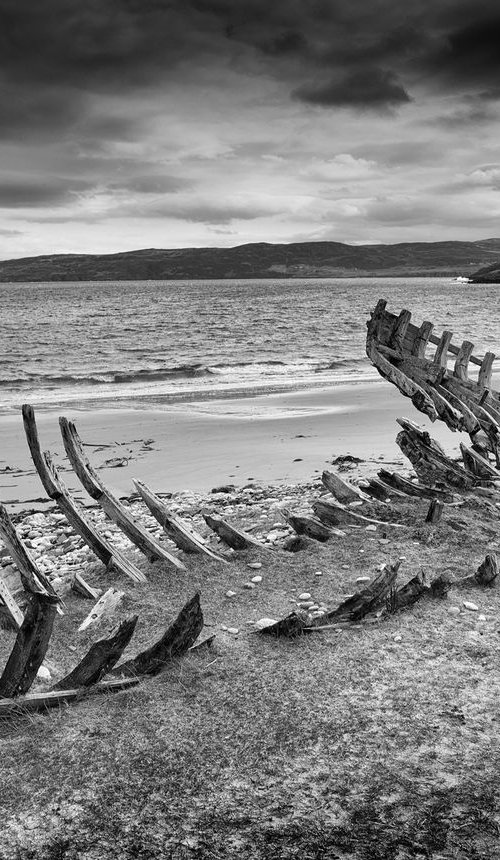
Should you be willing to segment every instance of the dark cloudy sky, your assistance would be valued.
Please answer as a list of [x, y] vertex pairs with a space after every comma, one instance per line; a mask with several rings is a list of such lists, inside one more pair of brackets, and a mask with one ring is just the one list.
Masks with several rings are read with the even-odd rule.
[[500, 237], [500, 5], [497, 0], [122, 0], [0, 0], [0, 258], [56, 252], [110, 252], [132, 248], [238, 244], [256, 241], [338, 240], [353, 243]]

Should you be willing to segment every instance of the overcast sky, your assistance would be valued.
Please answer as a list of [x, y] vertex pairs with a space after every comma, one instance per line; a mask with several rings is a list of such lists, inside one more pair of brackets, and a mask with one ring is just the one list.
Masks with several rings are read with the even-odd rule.
[[59, 252], [106, 252], [149, 247], [226, 246], [258, 241], [281, 242], [327, 240], [361, 243], [500, 237], [500, 7], [495, 0], [178, 0], [0, 0], [0, 258]]

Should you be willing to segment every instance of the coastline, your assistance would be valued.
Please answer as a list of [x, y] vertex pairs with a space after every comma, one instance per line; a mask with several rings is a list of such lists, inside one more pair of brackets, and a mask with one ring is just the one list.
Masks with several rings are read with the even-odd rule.
[[[377, 381], [239, 398], [192, 401], [153, 407], [104, 409], [99, 403], [92, 409], [62, 408], [36, 411], [42, 448], [51, 451], [66, 483], [85, 504], [91, 502], [67, 464], [58, 426], [58, 417], [63, 414], [75, 421], [90, 459], [108, 486], [120, 495], [130, 495], [134, 490], [132, 478], [140, 478], [158, 492], [207, 491], [224, 483], [242, 487], [251, 481], [260, 484], [296, 484], [319, 476], [334, 458], [347, 453], [366, 461], [366, 473], [375, 472], [385, 462], [397, 461], [406, 470], [408, 466], [395, 442], [398, 429], [396, 417], [406, 416], [432, 429], [432, 435], [451, 452], [459, 444], [440, 421], [433, 425], [393, 388], [382, 381]], [[0, 416], [2, 447], [0, 463], [0, 498], [12, 512], [50, 505], [31, 460], [22, 426], [21, 411]], [[119, 459], [121, 466], [105, 466], [106, 461]]]

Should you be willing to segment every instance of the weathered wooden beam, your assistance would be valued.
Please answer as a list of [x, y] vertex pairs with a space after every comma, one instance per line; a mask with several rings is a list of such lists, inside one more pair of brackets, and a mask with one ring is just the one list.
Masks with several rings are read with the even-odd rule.
[[496, 554], [492, 553], [487, 555], [484, 560], [479, 566], [475, 574], [475, 578], [477, 583], [482, 586], [493, 586], [498, 575], [498, 563]]
[[23, 694], [29, 689], [43, 661], [52, 631], [56, 609], [56, 604], [52, 595], [30, 594], [24, 618], [17, 634], [15, 642], [0, 679], [0, 697], [11, 697]]
[[133, 658], [114, 668], [110, 674], [122, 677], [127, 677], [147, 674], [152, 675], [158, 674], [168, 662], [186, 652], [194, 643], [198, 637], [203, 627], [203, 616], [200, 604], [200, 597], [198, 593], [184, 605], [177, 617], [167, 629], [162, 637], [150, 647]]
[[403, 395], [409, 397], [416, 408], [425, 414], [434, 422], [438, 417], [434, 404], [422, 387], [415, 382], [408, 376], [392, 364], [379, 352], [374, 343], [367, 340], [367, 353], [373, 364], [381, 375], [397, 387]]
[[325, 488], [340, 502], [344, 504], [348, 504], [354, 501], [367, 501], [367, 496], [361, 490], [345, 481], [337, 474], [328, 470], [324, 470], [321, 477], [322, 482]]
[[442, 502], [436, 499], [433, 499], [430, 504], [426, 517], [425, 522], [432, 524], [437, 524], [441, 519], [444, 507]]
[[189, 527], [173, 514], [158, 496], [145, 484], [138, 480], [132, 479], [139, 494], [151, 513], [160, 524], [170, 539], [174, 541], [179, 548], [186, 552], [206, 555], [210, 558], [225, 564], [230, 563], [224, 557], [210, 549], [202, 536]]
[[92, 551], [102, 562], [109, 571], [113, 570], [128, 577], [137, 582], [146, 582], [146, 576], [131, 562], [117, 550], [110, 545], [93, 525], [89, 521], [72, 497], [62, 480], [49, 453], [41, 450], [34, 411], [32, 406], [25, 404], [22, 408], [24, 427], [27, 440], [33, 461], [45, 490], [47, 494], [57, 505], [64, 515], [71, 526], [82, 538]]
[[24, 615], [18, 604], [0, 573], [0, 604], [4, 605], [7, 612], [15, 627], [15, 628], [19, 629], [22, 624], [24, 617]]
[[450, 503], [454, 501], [454, 495], [447, 491], [437, 488], [421, 484], [417, 484], [395, 472], [391, 472], [382, 468], [378, 474], [384, 483], [400, 491], [406, 495], [415, 497], [428, 499], [437, 498], [446, 503]]
[[7, 548], [18, 569], [22, 584], [26, 591], [43, 596], [53, 596], [59, 600], [55, 591], [47, 576], [41, 571], [19, 537], [4, 505], [0, 504], [0, 538]]
[[107, 636], [94, 643], [74, 669], [50, 689], [52, 691], [86, 687], [96, 683], [114, 667], [132, 638], [139, 617], [135, 615], [124, 620]]
[[418, 333], [415, 337], [412, 349], [411, 350], [411, 354], [419, 358], [424, 358], [427, 345], [433, 329], [433, 324], [428, 321], [424, 321], [420, 327]]
[[146, 529], [135, 520], [116, 497], [105, 486], [92, 467], [85, 454], [79, 437], [74, 424], [62, 416], [59, 421], [65, 449], [73, 469], [87, 491], [100, 505], [104, 511], [137, 547], [150, 559], [165, 562], [179, 570], [185, 570], [185, 565], [156, 541]]
[[440, 367], [447, 368], [447, 362], [448, 352], [451, 351], [451, 341], [453, 336], [453, 332], [445, 330], [438, 339], [437, 338], [430, 336], [429, 341], [437, 344], [437, 348], [433, 360], [434, 363]]
[[379, 477], [372, 476], [368, 480], [368, 488], [367, 492], [373, 492], [376, 498], [383, 501], [387, 500], [395, 499], [395, 500], [408, 498], [407, 494], [399, 489], [388, 484]]
[[257, 548], [269, 552], [274, 552], [271, 548], [266, 546], [262, 543], [246, 532], [240, 530], [230, 524], [225, 520], [212, 514], [202, 512], [204, 519], [207, 524], [219, 537], [226, 544], [233, 549], [238, 551]]
[[464, 340], [461, 345], [454, 364], [453, 375], [460, 379], [467, 380], [468, 378], [468, 366], [474, 349], [474, 345], [471, 341]]
[[405, 338], [411, 319], [411, 313], [407, 310], [402, 310], [393, 324], [388, 341], [388, 346], [398, 351], [402, 350]]
[[287, 522], [298, 535], [304, 535], [322, 543], [326, 542], [333, 537], [345, 537], [346, 533], [341, 530], [325, 526], [320, 520], [308, 516], [294, 515], [282, 508], [281, 512]]
[[16, 698], [0, 698], [0, 718], [21, 717], [36, 712], [42, 712], [66, 704], [79, 702], [98, 694], [117, 692], [135, 686], [140, 682], [139, 678], [129, 677], [131, 678], [103, 680], [89, 688], [68, 689], [57, 691], [31, 694]]
[[113, 611], [121, 600], [125, 593], [114, 588], [110, 588], [101, 596], [90, 612], [79, 626], [78, 631], [80, 632], [86, 629], [92, 624], [100, 620], [104, 614], [107, 614]]
[[385, 528], [406, 528], [404, 525], [392, 522], [388, 522], [366, 517], [356, 513], [337, 502], [329, 502], [319, 499], [314, 502], [312, 506], [315, 513], [320, 520], [328, 525], [356, 525], [360, 526], [375, 525]]
[[312, 626], [317, 626], [315, 621], [324, 625], [325, 621], [343, 621], [354, 622], [359, 620], [375, 608], [383, 601], [395, 582], [400, 565], [399, 561], [394, 564], [388, 565], [365, 587], [344, 601], [335, 609], [327, 613], [323, 617], [312, 622]]
[[308, 630], [307, 626], [310, 621], [310, 617], [307, 612], [300, 610], [295, 610], [285, 617], [274, 623], [265, 627], [258, 631], [261, 635], [269, 636], [276, 638], [295, 638], [303, 634]]
[[478, 481], [468, 472], [448, 457], [442, 448], [428, 433], [413, 422], [405, 418], [396, 419], [403, 429], [403, 432], [398, 434], [396, 441], [398, 445], [410, 461], [417, 475], [426, 483], [434, 484], [438, 482], [461, 489], [471, 489]]
[[386, 608], [387, 612], [392, 614], [399, 610], [408, 608], [430, 590], [426, 582], [426, 578], [424, 573], [420, 572], [401, 587], [398, 589], [392, 588], [386, 600]]
[[465, 468], [473, 475], [480, 479], [489, 480], [500, 480], [500, 472], [484, 457], [483, 457], [473, 449], [466, 446], [460, 442], [460, 448]]
[[490, 388], [491, 383], [492, 369], [496, 356], [493, 352], [486, 352], [481, 364], [481, 366], [478, 375], [478, 384], [480, 388]]
[[79, 572], [75, 572], [71, 585], [72, 590], [88, 599], [99, 600], [100, 592], [90, 586]]

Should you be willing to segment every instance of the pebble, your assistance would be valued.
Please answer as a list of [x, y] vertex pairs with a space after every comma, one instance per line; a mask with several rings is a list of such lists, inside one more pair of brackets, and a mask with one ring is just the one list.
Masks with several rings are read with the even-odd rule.
[[239, 629], [237, 628], [231, 627], [226, 629], [229, 634], [236, 635], [239, 633]]
[[324, 573], [320, 570], [318, 571], [316, 571], [312, 574], [315, 576], [322, 576], [323, 574]]
[[49, 670], [46, 666], [42, 665], [38, 668], [37, 674], [37, 678], [41, 680], [42, 681], [47, 682], [51, 680], [51, 674]]
[[307, 592], [302, 592], [304, 593], [299, 594], [298, 599], [300, 601], [306, 601], [311, 599], [311, 594]]
[[225, 595], [227, 598], [231, 598], [236, 596], [236, 592], [229, 590], [225, 593]]
[[262, 563], [260, 562], [250, 562], [252, 563], [248, 563], [247, 567], [251, 569], [255, 569], [255, 570], [263, 568], [262, 567]]
[[478, 621], [485, 621], [487, 620], [485, 615], [483, 614], [479, 614], [478, 617]]
[[389, 544], [390, 542], [390, 540], [386, 538], [383, 538], [379, 539], [379, 544], [384, 545]]
[[370, 576], [361, 576], [356, 578], [356, 583], [359, 584], [360, 584], [372, 581]]
[[252, 582], [246, 582], [245, 584], [244, 582], [243, 588], [250, 590], [255, 589], [256, 585]]
[[257, 584], [261, 582], [262, 582], [262, 576], [257, 576], [259, 575], [252, 577], [251, 582]]
[[401, 642], [402, 640], [402, 636], [399, 634], [397, 634], [393, 636], [393, 641], [396, 642]]
[[452, 615], [456, 615], [455, 616], [460, 614], [460, 608], [457, 606], [450, 606], [448, 610], [448, 614]]
[[403, 556], [400, 556], [398, 560], [402, 562], [407, 560], [407, 557], [405, 555], [401, 555]]
[[341, 566], [343, 570], [348, 570], [350, 569], [349, 565], [345, 564]]
[[377, 526], [373, 524], [369, 524], [371, 525], [366, 526], [365, 530], [368, 531], [373, 532], [377, 530]]
[[474, 603], [469, 601], [464, 601], [463, 603], [463, 607], [468, 610], [471, 611], [478, 611], [479, 607]]

